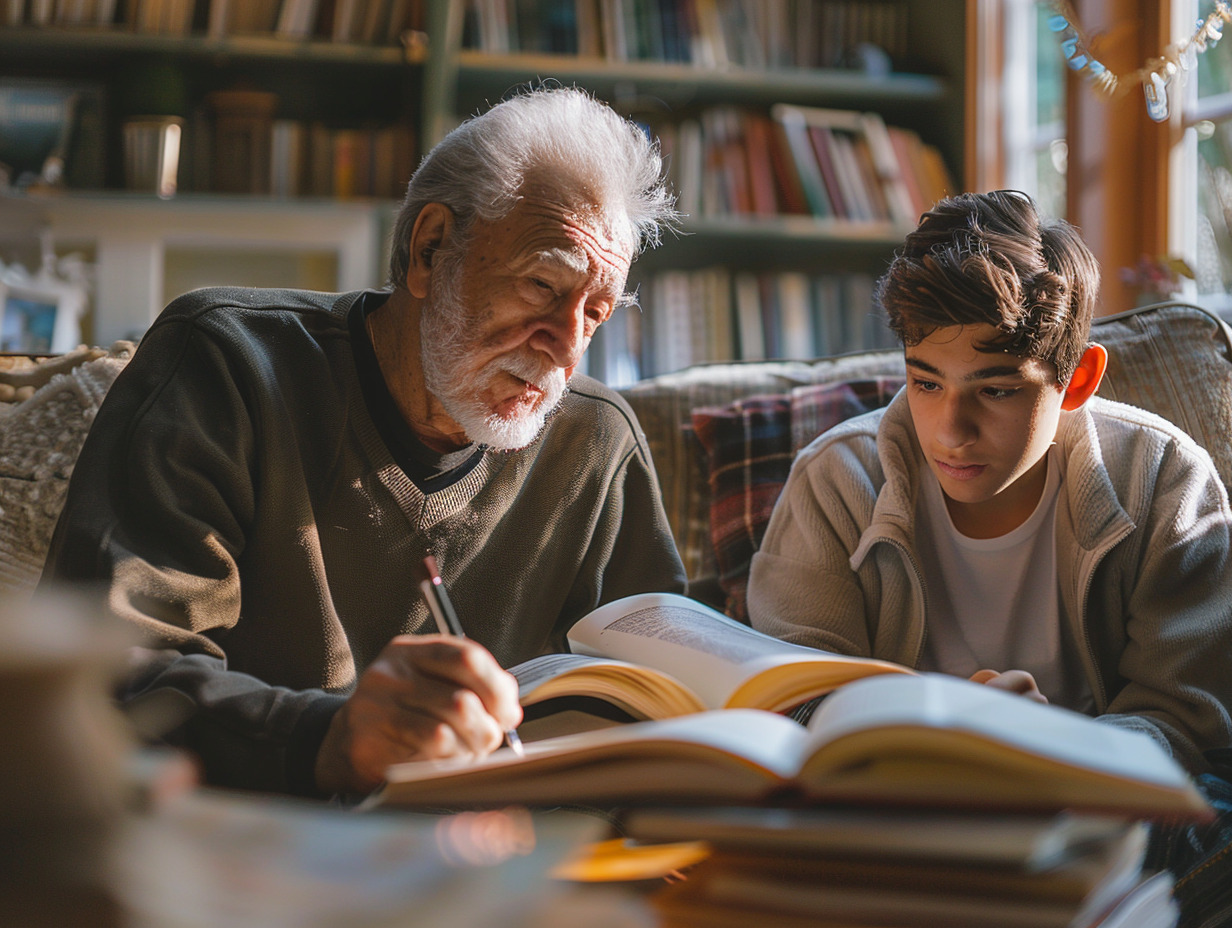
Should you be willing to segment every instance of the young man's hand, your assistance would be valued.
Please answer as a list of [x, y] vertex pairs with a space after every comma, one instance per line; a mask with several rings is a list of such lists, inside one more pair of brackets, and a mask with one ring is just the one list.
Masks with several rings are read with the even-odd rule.
[[516, 727], [522, 719], [517, 683], [482, 645], [465, 638], [403, 635], [390, 642], [360, 677], [354, 692], [332, 720], [316, 760], [315, 774], [318, 787], [327, 793], [366, 793], [381, 784], [388, 765], [404, 761], [483, 756], [501, 745], [505, 730]]
[[1048, 700], [1040, 691], [1034, 677], [1028, 672], [1020, 670], [1012, 670], [1001, 672], [988, 669], [984, 669], [977, 672], [970, 677], [971, 681], [991, 686], [1024, 696], [1034, 701], [1047, 704]]

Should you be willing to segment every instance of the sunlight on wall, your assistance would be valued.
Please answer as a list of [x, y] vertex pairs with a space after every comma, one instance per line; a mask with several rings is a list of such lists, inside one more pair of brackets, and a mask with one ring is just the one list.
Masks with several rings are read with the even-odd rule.
[[338, 255], [332, 251], [293, 251], [270, 249], [215, 249], [194, 247], [190, 248], [168, 248], [165, 254], [164, 303], [189, 290], [207, 286], [230, 285], [254, 287], [279, 287], [309, 289], [330, 292], [338, 290]]

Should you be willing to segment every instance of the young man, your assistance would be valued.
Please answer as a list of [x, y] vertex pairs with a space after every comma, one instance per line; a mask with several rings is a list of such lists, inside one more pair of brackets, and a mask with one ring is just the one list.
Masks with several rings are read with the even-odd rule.
[[1227, 494], [1207, 454], [1179, 429], [1152, 414], [1095, 397], [1107, 355], [1088, 340], [1098, 281], [1097, 263], [1070, 225], [1041, 220], [1028, 196], [1003, 191], [945, 199], [923, 217], [879, 285], [879, 299], [904, 347], [908, 384], [886, 409], [848, 421], [820, 437], [799, 455], [751, 569], [749, 608], [753, 626], [791, 641], [961, 676], [1059, 704], [1153, 736], [1195, 775], [1209, 770], [1207, 751], [1232, 744], [1232, 519]]
[[[369, 791], [393, 761], [486, 754], [521, 717], [515, 680], [501, 668], [565, 646], [565, 631], [601, 603], [642, 591], [681, 590], [684, 580], [644, 438], [629, 407], [611, 390], [574, 372], [596, 329], [624, 300], [629, 265], [674, 216], [658, 152], [638, 127], [579, 90], [522, 93], [459, 126], [428, 154], [413, 177], [394, 233], [389, 290], [335, 294], [231, 288], [194, 291], [171, 304], [155, 322], [103, 404], [76, 465], [43, 583], [93, 583], [107, 609], [141, 630], [150, 649], [131, 674], [126, 702], [174, 694], [187, 715], [171, 739], [198, 754], [210, 784], [313, 795]], [[416, 580], [427, 553], [434, 554], [468, 637], [438, 636]]]

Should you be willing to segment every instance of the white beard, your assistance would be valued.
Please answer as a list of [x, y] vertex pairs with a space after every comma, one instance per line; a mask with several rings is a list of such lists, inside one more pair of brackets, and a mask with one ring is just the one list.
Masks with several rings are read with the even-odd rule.
[[[497, 357], [483, 366], [473, 378], [461, 379], [459, 372], [464, 371], [475, 350], [473, 315], [458, 296], [461, 256], [438, 251], [436, 268], [432, 280], [432, 293], [421, 316], [422, 362], [427, 389], [441, 404], [449, 416], [462, 427], [470, 440], [501, 451], [518, 450], [532, 443], [567, 391], [566, 373], [529, 347], [521, 351]], [[503, 371], [542, 390], [539, 402], [529, 410], [519, 406], [513, 414], [503, 417], [486, 406], [480, 398], [485, 388]]]

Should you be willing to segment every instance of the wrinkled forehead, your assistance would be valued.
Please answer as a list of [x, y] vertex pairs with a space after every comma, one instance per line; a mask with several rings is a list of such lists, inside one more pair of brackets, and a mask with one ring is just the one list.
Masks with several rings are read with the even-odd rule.
[[608, 279], [623, 281], [628, 274], [636, 249], [636, 237], [625, 213], [590, 204], [566, 204], [558, 197], [546, 196], [527, 189], [513, 212], [520, 220], [521, 231], [517, 240], [518, 250], [524, 254], [552, 254], [578, 268]]

